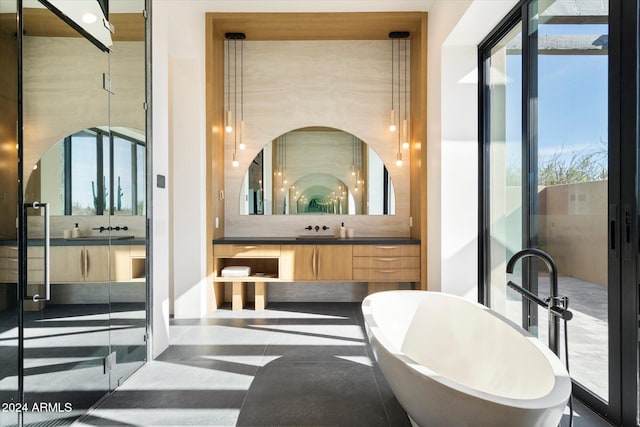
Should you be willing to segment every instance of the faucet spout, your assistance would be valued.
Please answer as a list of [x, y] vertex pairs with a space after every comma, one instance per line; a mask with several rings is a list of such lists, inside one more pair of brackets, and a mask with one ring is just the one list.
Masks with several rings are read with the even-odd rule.
[[510, 274], [513, 273], [515, 265], [520, 259], [527, 257], [535, 257], [544, 261], [550, 273], [550, 297], [554, 298], [558, 296], [558, 278], [557, 267], [552, 257], [544, 251], [536, 248], [526, 248], [514, 254], [509, 260], [506, 267], [506, 272]]
[[570, 312], [561, 307], [557, 306], [557, 302], [561, 299], [558, 296], [558, 276], [557, 267], [552, 257], [546, 252], [536, 248], [526, 248], [514, 254], [509, 260], [506, 267], [506, 272], [510, 274], [513, 273], [515, 265], [519, 260], [528, 257], [534, 257], [544, 261], [550, 273], [550, 291], [548, 301], [543, 301], [530, 291], [521, 287], [509, 280], [508, 286], [514, 289], [520, 293], [526, 298], [536, 303], [549, 310], [548, 322], [549, 334], [549, 346], [556, 355], [559, 355], [559, 341], [560, 335], [559, 326], [559, 317], [566, 318], [565, 320], [569, 320], [572, 316]]

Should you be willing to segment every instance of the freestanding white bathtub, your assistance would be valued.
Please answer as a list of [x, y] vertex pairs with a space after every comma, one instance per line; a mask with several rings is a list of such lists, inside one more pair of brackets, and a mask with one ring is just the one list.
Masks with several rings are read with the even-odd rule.
[[571, 389], [570, 378], [561, 361], [538, 340], [503, 317], [482, 305], [452, 295], [435, 292], [409, 290], [380, 292], [364, 298], [362, 306], [367, 334], [380, 368], [400, 403], [408, 414], [413, 425], [422, 427], [439, 426], [488, 426], [492, 427], [557, 426], [570, 395]]

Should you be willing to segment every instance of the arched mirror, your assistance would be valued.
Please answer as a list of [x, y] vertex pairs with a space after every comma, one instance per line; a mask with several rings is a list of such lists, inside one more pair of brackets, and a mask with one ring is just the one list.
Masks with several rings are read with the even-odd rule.
[[246, 172], [241, 192], [240, 215], [338, 214], [343, 215], [395, 215], [395, 193], [387, 168], [374, 150], [356, 136], [338, 129], [325, 127], [308, 127], [287, 132], [269, 143], [256, 155]]
[[48, 200], [51, 215], [145, 215], [145, 172], [146, 146], [142, 132], [126, 128], [110, 127], [95, 127], [77, 132], [62, 139], [49, 148], [42, 156], [36, 164], [28, 179], [26, 190], [27, 197], [34, 200]]

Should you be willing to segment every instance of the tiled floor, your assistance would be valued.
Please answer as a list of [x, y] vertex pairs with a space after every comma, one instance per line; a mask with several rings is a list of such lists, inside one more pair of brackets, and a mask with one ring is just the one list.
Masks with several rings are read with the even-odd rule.
[[[142, 365], [145, 357], [144, 335], [145, 331], [145, 317], [144, 304], [135, 303], [79, 304], [65, 305], [48, 303], [43, 311], [24, 312], [24, 401], [28, 408], [41, 404], [51, 405], [65, 410], [24, 411], [24, 422], [25, 426], [62, 426], [69, 425], [94, 405], [99, 399]], [[18, 336], [17, 319], [11, 316], [16, 310], [7, 310], [0, 314], [0, 402], [18, 402], [17, 352]], [[108, 373], [103, 370], [103, 358], [112, 351], [117, 353], [117, 367]], [[7, 426], [18, 422], [15, 414], [4, 411], [0, 415], [0, 425]]]
[[[363, 328], [359, 303], [272, 304], [263, 312], [222, 310], [202, 320], [173, 320], [171, 327], [171, 346], [159, 359], [146, 365], [77, 425], [86, 426], [188, 426], [409, 426], [409, 422], [372, 358]], [[576, 402], [574, 427], [603, 427], [609, 425]], [[561, 426], [568, 426], [568, 415], [564, 416]]]
[[171, 345], [156, 361], [149, 363], [78, 424], [83, 425], [123, 425], [276, 426], [410, 426], [409, 422], [374, 362], [364, 332], [359, 303], [325, 303], [303, 304], [282, 303], [272, 304], [263, 312], [222, 310], [203, 320], [172, 320]]

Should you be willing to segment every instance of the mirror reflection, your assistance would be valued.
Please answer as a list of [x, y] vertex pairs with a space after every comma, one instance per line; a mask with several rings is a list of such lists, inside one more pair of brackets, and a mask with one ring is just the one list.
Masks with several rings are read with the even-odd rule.
[[338, 129], [323, 127], [308, 127], [287, 132], [269, 143], [256, 155], [246, 172], [241, 192], [240, 215], [334, 214], [347, 215], [395, 215], [395, 193], [387, 168], [374, 150], [356, 136]]
[[145, 166], [146, 150], [143, 133], [125, 128], [115, 128], [97, 127], [80, 131], [66, 137], [49, 148], [35, 165], [27, 184], [26, 195], [29, 200], [48, 200], [51, 215], [145, 215]]

